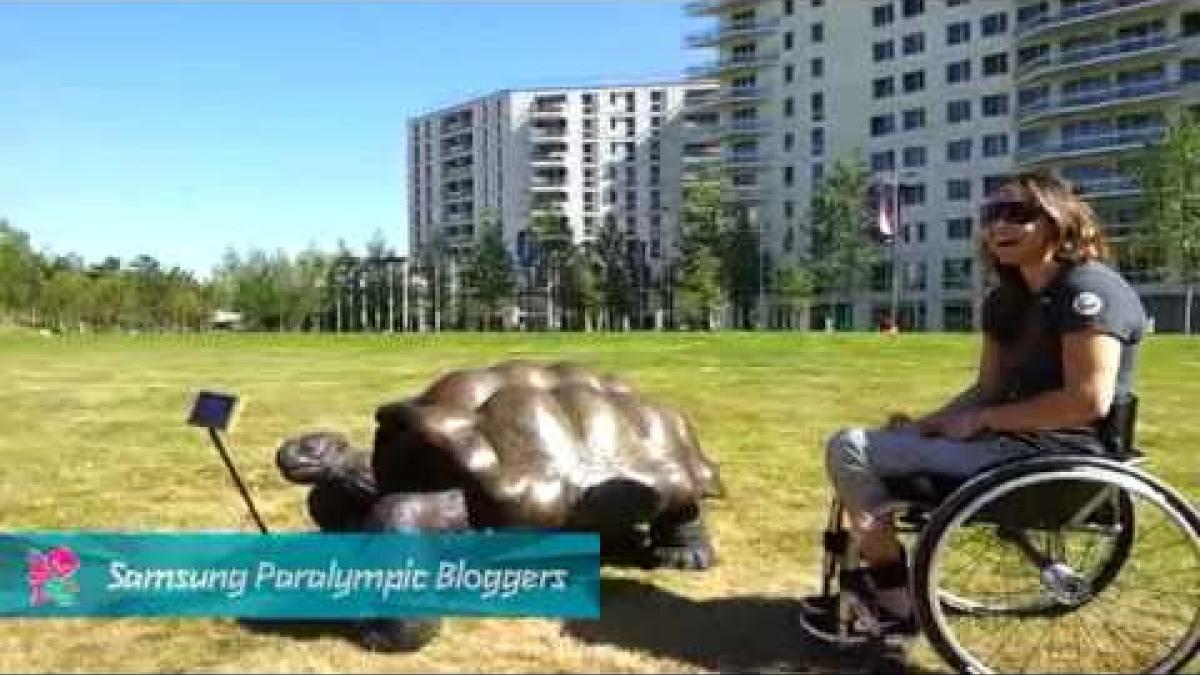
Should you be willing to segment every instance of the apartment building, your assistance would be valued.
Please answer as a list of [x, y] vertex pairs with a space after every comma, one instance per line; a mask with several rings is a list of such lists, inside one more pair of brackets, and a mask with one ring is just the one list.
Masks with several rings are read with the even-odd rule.
[[[522, 285], [529, 290], [547, 282], [537, 277], [532, 220], [542, 213], [562, 218], [576, 244], [594, 238], [605, 224], [620, 228], [646, 287], [660, 284], [673, 248], [681, 194], [681, 177], [694, 157], [709, 155], [718, 147], [707, 135], [694, 138], [696, 126], [715, 121], [699, 104], [715, 92], [715, 85], [702, 81], [691, 81], [500, 91], [408, 120], [409, 242], [414, 255], [437, 248], [447, 260], [471, 248], [483, 218], [490, 213], [502, 222], [505, 241], [518, 265]], [[547, 322], [544, 305], [524, 308], [535, 321]], [[662, 299], [657, 295], [643, 303], [649, 315]]]
[[[824, 298], [811, 312], [812, 326], [869, 327], [895, 308], [904, 328], [960, 330], [977, 325], [984, 281], [975, 250], [975, 205], [1003, 176], [1019, 169], [1047, 167], [1075, 182], [1121, 237], [1137, 224], [1136, 184], [1116, 169], [1121, 156], [1157, 134], [1178, 111], [1199, 101], [1200, 0], [695, 0], [684, 5], [690, 16], [715, 18], [715, 26], [687, 37], [688, 46], [714, 51], [717, 57], [690, 74], [718, 81], [719, 122], [715, 135], [726, 156], [731, 200], [756, 219], [765, 242], [764, 267], [772, 268], [806, 254], [805, 218], [813, 189], [834, 160], [860, 160], [880, 183], [898, 184], [901, 221], [895, 245], [885, 248], [867, 291]], [[1162, 328], [1169, 328], [1182, 294], [1141, 263], [1123, 261]]]

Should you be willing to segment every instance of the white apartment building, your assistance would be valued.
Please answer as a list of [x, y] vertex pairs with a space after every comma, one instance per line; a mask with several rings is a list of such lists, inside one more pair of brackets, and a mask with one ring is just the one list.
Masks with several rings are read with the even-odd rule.
[[[437, 247], [447, 259], [472, 247], [482, 219], [490, 212], [502, 221], [505, 241], [516, 262], [524, 288], [531, 289], [545, 281], [536, 278], [531, 253], [533, 249], [532, 218], [543, 211], [562, 215], [576, 243], [593, 238], [606, 223], [619, 228], [646, 281], [645, 313], [634, 320], [643, 322], [662, 301], [659, 293], [650, 297], [649, 286], [661, 282], [674, 242], [684, 173], [690, 155], [710, 152], [717, 147], [710, 138], [693, 139], [693, 118], [713, 118], [702, 111], [692, 112], [697, 101], [715, 93], [713, 84], [699, 81], [499, 91], [408, 120], [409, 251], [417, 255]], [[534, 324], [546, 322], [544, 305], [525, 307]]]
[[[981, 197], [1004, 175], [1023, 168], [1048, 167], [1076, 182], [1121, 237], [1139, 218], [1129, 199], [1138, 187], [1114, 169], [1120, 156], [1156, 134], [1182, 108], [1200, 101], [1200, 0], [694, 0], [684, 5], [690, 16], [717, 18], [714, 28], [687, 37], [688, 46], [713, 50], [717, 57], [690, 74], [719, 81], [719, 139], [727, 159], [732, 199], [755, 214], [767, 247], [764, 264], [770, 268], [806, 254], [805, 220], [812, 190], [830, 163], [840, 159], [863, 161], [880, 181], [900, 183], [902, 224], [896, 245], [882, 252], [885, 261], [873, 273], [870, 291], [824, 299], [811, 312], [812, 326], [869, 327], [896, 306], [902, 327], [957, 330], [977, 325], [983, 289], [980, 265], [975, 253], [975, 209]], [[1161, 328], [1170, 328], [1181, 299], [1178, 289], [1125, 262]]]

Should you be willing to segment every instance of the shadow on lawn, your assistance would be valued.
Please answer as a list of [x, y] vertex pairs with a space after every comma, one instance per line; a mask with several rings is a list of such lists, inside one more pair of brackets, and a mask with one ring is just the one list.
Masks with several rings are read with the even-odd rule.
[[602, 610], [600, 619], [571, 621], [565, 624], [564, 631], [582, 641], [593, 644], [606, 644], [690, 663], [714, 671], [867, 673], [874, 672], [923, 672], [867, 647], [850, 650], [839, 650], [807, 635], [797, 623], [798, 602], [794, 599], [760, 596], [745, 596], [696, 601], [648, 584], [631, 580], [607, 579], [602, 581]]
[[[649, 584], [633, 580], [607, 579], [601, 580], [601, 619], [564, 621], [563, 632], [586, 644], [604, 644], [689, 663], [711, 671], [859, 673], [929, 672], [902, 664], [870, 647], [840, 650], [808, 636], [797, 624], [798, 603], [794, 599], [762, 596], [745, 596], [696, 601]], [[284, 621], [242, 620], [238, 622], [245, 630], [303, 640], [337, 637], [361, 646], [361, 631], [350, 621]]]

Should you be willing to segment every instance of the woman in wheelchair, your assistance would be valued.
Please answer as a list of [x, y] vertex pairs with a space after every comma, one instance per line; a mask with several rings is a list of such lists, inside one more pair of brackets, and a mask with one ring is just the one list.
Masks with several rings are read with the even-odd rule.
[[[981, 255], [998, 282], [983, 304], [981, 354], [975, 383], [938, 410], [915, 420], [898, 417], [879, 429], [850, 428], [835, 433], [827, 443], [827, 472], [846, 517], [846, 525], [864, 564], [861, 587], [840, 589], [873, 612], [879, 634], [903, 638], [917, 635], [906, 552], [898, 538], [893, 517], [897, 504], [916, 500], [905, 480], [915, 475], [938, 478], [935, 483], [958, 485], [983, 471], [1018, 458], [1063, 451], [1104, 453], [1117, 441], [1103, 430], [1113, 406], [1132, 400], [1134, 364], [1147, 319], [1137, 293], [1106, 263], [1108, 248], [1093, 211], [1060, 180], [1040, 173], [1015, 175], [986, 198], [979, 212]], [[811, 599], [802, 604], [805, 624], [821, 624], [819, 614], [831, 612], [830, 603]]]

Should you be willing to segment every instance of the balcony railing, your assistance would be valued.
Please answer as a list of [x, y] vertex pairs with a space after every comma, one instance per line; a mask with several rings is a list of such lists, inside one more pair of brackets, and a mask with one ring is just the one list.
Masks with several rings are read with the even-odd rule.
[[530, 138], [535, 141], [542, 140], [555, 140], [567, 137], [567, 129], [564, 127], [554, 127], [550, 128], [544, 127], [531, 127], [530, 132]]
[[757, 151], [753, 152], [726, 152], [722, 154], [721, 161], [727, 166], [732, 168], [758, 166], [767, 163], [770, 159], [769, 155], [765, 153]]
[[467, 131], [471, 131], [473, 126], [470, 120], [448, 124], [443, 124], [440, 130], [441, 135], [449, 135]]
[[472, 150], [472, 144], [453, 144], [451, 145], [446, 145], [441, 148], [441, 153], [443, 157], [449, 157], [464, 154], [469, 154]]
[[769, 125], [763, 121], [757, 120], [733, 120], [716, 128], [720, 135], [726, 136], [743, 135], [754, 135], [762, 133], [769, 129]]
[[691, 67], [687, 71], [689, 76], [700, 78], [717, 76], [723, 73], [737, 70], [756, 69], [774, 65], [778, 60], [778, 54], [767, 53], [724, 58], [716, 61]]
[[459, 191], [446, 191], [442, 193], [442, 197], [443, 201], [450, 202], [463, 201], [473, 199], [473, 191], [461, 190]]
[[469, 177], [473, 175], [473, 166], [463, 166], [444, 169], [442, 172], [442, 179], [451, 179], [463, 177]]
[[530, 156], [530, 161], [534, 163], [561, 163], [565, 161], [567, 156], [566, 153], [535, 153]]
[[1044, 14], [1038, 15], [1017, 24], [1015, 32], [1018, 37], [1023, 37], [1032, 32], [1051, 29], [1071, 24], [1092, 17], [1096, 17], [1129, 9], [1158, 4], [1163, 4], [1165, 0], [1096, 0], [1062, 11], [1056, 15]]
[[552, 104], [532, 105], [530, 112], [532, 116], [561, 116], [565, 115], [567, 111], [567, 107], [565, 103], [559, 103], [557, 104]]
[[1081, 179], [1070, 181], [1081, 196], [1092, 198], [1130, 195], [1141, 193], [1141, 186], [1136, 179], [1120, 176], [1113, 176], [1099, 178]]
[[1043, 70], [1076, 65], [1099, 60], [1111, 61], [1110, 57], [1118, 57], [1133, 56], [1159, 49], [1177, 47], [1180, 41], [1176, 38], [1170, 38], [1162, 33], [1150, 36], [1114, 41], [1099, 45], [1074, 49], [1053, 54], [1047, 54], [1017, 66], [1017, 77], [1029, 77]]
[[1018, 117], [1023, 120], [1035, 116], [1042, 116], [1053, 113], [1064, 113], [1076, 108], [1103, 104], [1138, 100], [1153, 96], [1177, 94], [1181, 86], [1181, 82], [1164, 80], [1139, 83], [1090, 91], [1062, 95], [1056, 98], [1047, 97], [1019, 106]]
[[769, 35], [776, 31], [781, 23], [779, 17], [770, 17], [772, 18], [749, 21], [730, 22], [717, 28], [701, 32], [688, 36], [685, 43], [689, 47], [701, 48], [713, 46], [727, 40], [743, 38], [760, 37]]
[[687, 14], [695, 16], [722, 12], [746, 6], [755, 4], [760, 0], [692, 0], [684, 4], [684, 9]]
[[1055, 143], [1018, 149], [1016, 159], [1018, 163], [1033, 162], [1059, 155], [1068, 155], [1098, 151], [1120, 150], [1161, 139], [1166, 129], [1162, 127], [1148, 127], [1107, 134], [1100, 134], [1067, 138]]
[[530, 179], [530, 187], [536, 189], [561, 189], [567, 186], [567, 179], [558, 179], [536, 178], [537, 177]]

